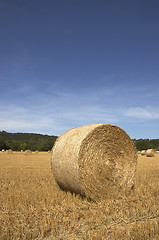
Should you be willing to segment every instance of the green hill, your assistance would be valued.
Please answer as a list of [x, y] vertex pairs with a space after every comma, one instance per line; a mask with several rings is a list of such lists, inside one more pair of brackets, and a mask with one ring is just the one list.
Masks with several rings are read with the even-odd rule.
[[137, 150], [141, 150], [154, 149], [159, 150], [159, 139], [137, 139], [139, 140], [133, 139], [134, 142]]
[[[51, 149], [54, 144], [54, 143], [57, 138], [57, 136], [52, 136], [39, 134], [31, 133], [9, 133], [5, 131], [0, 131], [0, 151], [3, 149], [12, 149], [13, 151], [17, 151], [29, 149], [33, 151], [37, 150], [42, 151], [47, 151]], [[146, 150], [152, 148], [158, 150], [159, 150], [159, 139], [133, 139], [134, 142], [137, 150]]]
[[51, 136], [39, 134], [31, 133], [9, 133], [5, 131], [0, 131], [0, 151], [3, 149], [12, 149], [13, 151], [17, 151], [29, 149], [33, 151], [37, 150], [42, 151], [47, 151], [51, 149], [54, 144], [54, 143], [57, 138], [57, 136]]

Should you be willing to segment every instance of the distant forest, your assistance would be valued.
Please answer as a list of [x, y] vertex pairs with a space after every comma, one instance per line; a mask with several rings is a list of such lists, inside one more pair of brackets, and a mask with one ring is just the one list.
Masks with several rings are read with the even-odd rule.
[[[18, 151], [30, 149], [32, 151], [38, 150], [39, 151], [46, 151], [51, 150], [52, 146], [53, 148], [54, 143], [57, 138], [57, 136], [51, 136], [39, 134], [29, 133], [9, 133], [5, 131], [0, 131], [0, 151], [3, 149], [8, 150], [6, 149], [11, 149], [14, 151]], [[137, 150], [145, 150], [153, 148], [154, 149], [159, 150], [159, 139], [132, 139], [134, 142]]]
[[159, 151], [159, 139], [137, 139], [139, 140], [133, 139], [134, 142], [137, 150], [142, 151], [140, 150], [155, 149]]
[[39, 134], [29, 133], [9, 133], [5, 131], [0, 131], [0, 151], [3, 149], [8, 150], [6, 149], [11, 149], [14, 151], [18, 151], [30, 149], [32, 151], [37, 151], [35, 150], [42, 151], [46, 151], [51, 150], [52, 146], [53, 148], [54, 143], [57, 138], [57, 136], [51, 136]]

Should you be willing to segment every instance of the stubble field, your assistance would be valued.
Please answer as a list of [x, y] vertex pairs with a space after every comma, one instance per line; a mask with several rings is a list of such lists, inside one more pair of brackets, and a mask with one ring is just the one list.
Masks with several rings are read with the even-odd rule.
[[29, 157], [22, 153], [14, 152], [11, 154], [0, 152], [0, 239], [17, 239], [44, 239], [49, 240], [54, 239], [58, 240], [63, 239], [118, 239], [159, 239], [159, 154], [149, 158], [144, 156], [138, 155], [138, 161], [135, 186], [133, 190], [130, 194], [119, 199], [110, 199], [99, 202], [94, 202], [81, 197], [81, 196], [60, 190], [54, 179], [51, 169], [50, 159], [51, 155], [48, 153], [33, 153]]

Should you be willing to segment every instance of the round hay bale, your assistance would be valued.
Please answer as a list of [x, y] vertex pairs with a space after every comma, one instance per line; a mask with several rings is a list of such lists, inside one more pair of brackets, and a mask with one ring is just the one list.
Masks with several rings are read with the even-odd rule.
[[25, 151], [25, 155], [31, 155], [32, 154], [31, 149], [30, 151], [29, 149]]
[[40, 152], [37, 150], [34, 152], [37, 154]]
[[142, 150], [141, 153], [141, 155], [146, 155], [146, 150]]
[[99, 200], [118, 197], [125, 192], [130, 191], [134, 183], [134, 175], [136, 170], [137, 160], [137, 153], [133, 142], [124, 130], [116, 126], [108, 124], [92, 124], [72, 129], [71, 129], [60, 136], [56, 141], [53, 147], [52, 160], [51, 162], [54, 176], [57, 183], [62, 189], [80, 194], [94, 200]]
[[155, 155], [155, 150], [153, 149], [148, 149], [146, 152], [146, 156], [149, 157], [154, 157]]
[[139, 152], [138, 150], [137, 154], [141, 154], [140, 150]]
[[12, 154], [14, 152], [10, 149], [9, 148], [6, 152], [9, 154]]

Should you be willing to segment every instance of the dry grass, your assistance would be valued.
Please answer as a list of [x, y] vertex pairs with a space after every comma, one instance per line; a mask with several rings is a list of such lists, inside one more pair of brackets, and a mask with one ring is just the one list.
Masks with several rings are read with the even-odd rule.
[[0, 239], [4, 239], [8, 240], [13, 239], [45, 239], [49, 240], [72, 239], [123, 239], [159, 239], [159, 188], [158, 184], [159, 176], [159, 154], [156, 154], [154, 158], [138, 155], [138, 161], [136, 179], [136, 184], [133, 192], [127, 196], [123, 196], [119, 200], [114, 199], [97, 202], [92, 202], [77, 195], [60, 190], [53, 177], [50, 164], [50, 154], [46, 153], [33, 154], [27, 157], [24, 153], [7, 154], [0, 152]]

